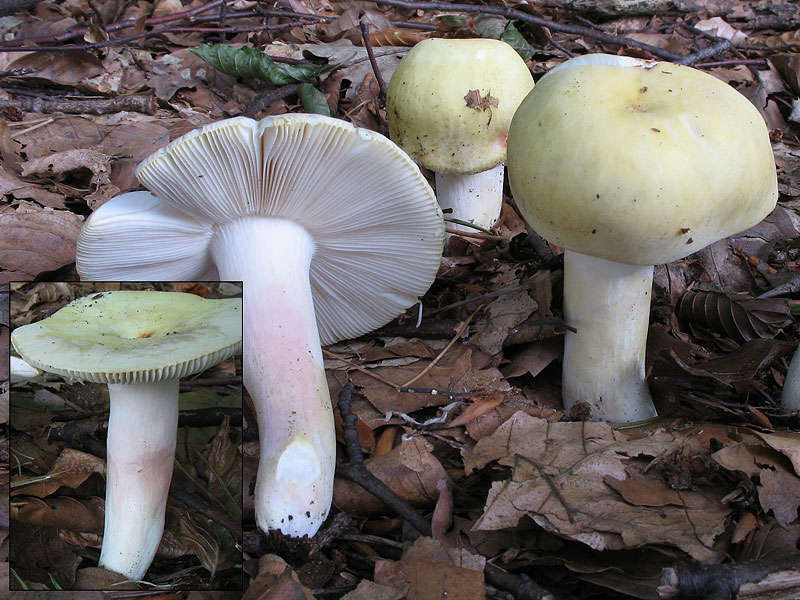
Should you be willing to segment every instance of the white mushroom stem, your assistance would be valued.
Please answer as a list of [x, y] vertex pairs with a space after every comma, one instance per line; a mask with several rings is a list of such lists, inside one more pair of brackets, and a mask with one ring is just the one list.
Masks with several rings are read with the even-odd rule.
[[569, 411], [578, 404], [585, 404], [591, 411], [590, 419], [617, 422], [629, 422], [642, 420], [655, 416], [656, 412], [645, 379], [644, 361], [649, 320], [653, 267], [622, 264], [569, 251], [564, 253], [564, 311], [567, 324], [577, 329], [577, 333], [567, 332], [565, 341], [562, 386], [565, 409]]
[[255, 492], [256, 523], [264, 531], [274, 529], [294, 537], [313, 536], [326, 517], [331, 503], [335, 465], [335, 432], [309, 278], [309, 268], [315, 248], [315, 241], [304, 228], [290, 221], [263, 217], [243, 217], [220, 226], [212, 236], [211, 251], [222, 280], [244, 280], [244, 383], [255, 405], [260, 436], [260, 459]]
[[[473, 223], [485, 229], [491, 228], [499, 217], [502, 206], [502, 198], [505, 162], [491, 169], [468, 175], [436, 172], [435, 177], [437, 199], [442, 210], [452, 209], [451, 213], [445, 212], [445, 216]], [[448, 222], [448, 227], [462, 231], [475, 233], [476, 229]]]
[[41, 371], [20, 358], [11, 355], [10, 360], [10, 382], [15, 383], [24, 382], [35, 378], [41, 374]]
[[107, 439], [106, 493], [104, 535], [99, 565], [105, 568], [122, 574], [133, 580], [141, 580], [153, 560], [163, 533], [167, 498], [173, 470], [177, 434], [179, 381], [175, 379], [156, 383], [122, 384], [109, 384], [110, 410]]
[[800, 411], [800, 348], [794, 355], [791, 361], [785, 379], [781, 399], [781, 408], [784, 413], [788, 413]]

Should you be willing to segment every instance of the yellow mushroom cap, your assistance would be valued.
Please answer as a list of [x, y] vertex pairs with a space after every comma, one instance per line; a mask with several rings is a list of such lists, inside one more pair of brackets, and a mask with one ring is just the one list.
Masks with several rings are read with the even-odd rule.
[[387, 91], [387, 111], [391, 139], [420, 164], [431, 170], [446, 173], [472, 174], [493, 168], [505, 160], [508, 128], [515, 110], [535, 83], [524, 61], [511, 46], [502, 41], [490, 39], [450, 39], [432, 38], [419, 43], [403, 58], [393, 75]]
[[683, 257], [716, 241], [755, 225], [772, 211], [777, 201], [777, 176], [768, 132], [760, 113], [743, 95], [713, 76], [690, 67], [604, 55], [589, 55], [569, 60], [546, 74], [520, 105], [509, 131], [507, 171], [515, 202], [530, 225], [547, 240], [573, 251], [623, 263], [642, 265], [666, 263]]
[[11, 340], [18, 353], [29, 363], [41, 369], [78, 380], [100, 383], [148, 383], [184, 377], [204, 370], [240, 351], [242, 346], [242, 299], [204, 299], [192, 294], [173, 292], [141, 291], [112, 291], [93, 294], [75, 300], [43, 320], [17, 328], [12, 332]]

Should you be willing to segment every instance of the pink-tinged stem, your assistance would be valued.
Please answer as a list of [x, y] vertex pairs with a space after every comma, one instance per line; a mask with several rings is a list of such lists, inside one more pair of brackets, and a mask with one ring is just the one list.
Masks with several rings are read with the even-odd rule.
[[326, 517], [331, 504], [336, 450], [332, 408], [325, 375], [308, 271], [316, 245], [310, 234], [292, 221], [259, 217], [245, 217], [221, 226], [213, 235], [211, 249], [221, 280], [243, 280], [244, 383], [256, 407], [260, 440], [260, 459], [255, 492], [256, 520], [262, 530], [276, 529], [290, 536], [314, 535]]
[[122, 574], [134, 580], [141, 580], [154, 558], [164, 529], [165, 511], [175, 455], [178, 415], [179, 381], [175, 379], [157, 383], [129, 384], [109, 384], [110, 410], [107, 439], [106, 495], [104, 536], [99, 564], [105, 568]]

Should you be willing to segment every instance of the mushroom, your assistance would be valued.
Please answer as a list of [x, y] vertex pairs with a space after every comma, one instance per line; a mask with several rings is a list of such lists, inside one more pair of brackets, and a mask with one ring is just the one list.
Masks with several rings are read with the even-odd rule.
[[644, 362], [653, 269], [653, 265], [677, 260], [715, 241], [755, 225], [774, 209], [777, 198], [776, 170], [767, 129], [758, 111], [745, 97], [715, 77], [689, 67], [608, 55], [587, 55], [566, 61], [543, 76], [519, 107], [509, 130], [508, 155], [509, 182], [517, 205], [531, 227], [549, 241], [564, 248], [564, 312], [567, 323], [578, 330], [566, 334], [563, 369], [563, 396], [566, 409], [586, 418], [619, 421], [641, 421], [657, 414], [645, 381]]
[[218, 278], [244, 281], [244, 381], [255, 406], [260, 438], [260, 460], [255, 493], [256, 521], [263, 531], [273, 529], [294, 537], [313, 536], [327, 516], [331, 504], [336, 452], [333, 416], [320, 345], [358, 336], [388, 322], [416, 302], [431, 286], [439, 265], [444, 236], [442, 216], [430, 187], [410, 158], [385, 137], [333, 118], [290, 113], [257, 121], [239, 117], [214, 123], [181, 137], [143, 161], [137, 169], [138, 178], [154, 195], [142, 191], [109, 200], [89, 217], [78, 239], [77, 268], [83, 279], [141, 279], [156, 271], [164, 276], [173, 269], [188, 277], [216, 270]]
[[40, 375], [41, 371], [20, 358], [12, 355], [10, 358], [10, 383], [20, 383], [32, 380]]
[[784, 382], [781, 398], [781, 408], [785, 413], [800, 412], [800, 350], [796, 350], [788, 368]]
[[75, 300], [42, 321], [16, 328], [10, 336], [14, 348], [26, 361], [38, 368], [74, 380], [108, 384], [110, 406], [107, 437], [106, 497], [104, 533], [99, 565], [135, 580], [141, 580], [153, 559], [163, 533], [166, 503], [174, 462], [178, 416], [179, 379], [204, 370], [239, 352], [242, 345], [242, 301], [238, 299], [210, 300], [186, 293], [146, 291], [113, 291], [92, 294]]
[[[507, 132], [514, 112], [535, 83], [525, 62], [509, 44], [495, 39], [453, 39], [431, 38], [416, 44], [402, 60], [395, 71], [388, 86], [386, 103], [390, 137], [418, 163], [435, 172], [437, 198], [442, 209], [452, 209], [452, 217], [488, 229], [497, 221], [501, 212]], [[475, 231], [467, 226], [454, 225], [454, 230]]]

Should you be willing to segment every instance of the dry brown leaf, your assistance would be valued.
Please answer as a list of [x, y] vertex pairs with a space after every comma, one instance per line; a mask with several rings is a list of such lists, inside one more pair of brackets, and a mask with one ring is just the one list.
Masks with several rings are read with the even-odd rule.
[[120, 190], [112, 184], [109, 178], [110, 165], [108, 156], [99, 151], [88, 149], [72, 149], [45, 157], [31, 160], [22, 164], [23, 176], [28, 177], [35, 175], [43, 177], [52, 177], [87, 168], [93, 174], [89, 184], [93, 191], [83, 196], [91, 210], [96, 208], [112, 197], [118, 195]]
[[485, 394], [477, 394], [470, 397], [473, 401], [459, 416], [448, 425], [450, 427], [458, 427], [466, 425], [502, 404], [507, 399], [507, 394], [496, 390]]
[[502, 295], [493, 301], [484, 311], [485, 317], [475, 322], [476, 333], [470, 338], [482, 351], [490, 355], [496, 354], [502, 350], [503, 345], [511, 330], [525, 321], [538, 309], [538, 304], [530, 295], [527, 289], [521, 288]]
[[771, 511], [781, 528], [798, 522], [798, 508], [800, 508], [800, 478], [791, 473], [784, 471], [774, 471], [763, 468], [759, 477], [758, 495], [761, 506], [765, 512]]
[[11, 507], [10, 517], [20, 522], [43, 527], [50, 527], [77, 532], [102, 533], [104, 526], [104, 501], [96, 496], [85, 499], [78, 499], [67, 496], [56, 496], [45, 501], [35, 497], [16, 497]]
[[688, 290], [679, 300], [676, 310], [679, 317], [693, 320], [703, 326], [737, 341], [742, 342], [760, 338], [774, 338], [781, 330], [792, 322], [788, 300], [781, 298], [754, 298], [746, 296], [740, 297], [728, 295], [713, 291], [704, 291]]
[[241, 554], [236, 550], [235, 541], [226, 530], [211, 520], [199, 516], [195, 516], [187, 511], [180, 510], [179, 515], [180, 531], [176, 536], [179, 541], [191, 550], [209, 572], [213, 578], [216, 572], [233, 567], [241, 558]]
[[99, 567], [90, 567], [77, 570], [74, 589], [79, 590], [138, 590], [140, 585], [134, 582], [123, 583], [129, 579], [125, 576]]
[[370, 42], [373, 47], [394, 46], [413, 46], [431, 36], [428, 32], [424, 32], [407, 29], [388, 28], [378, 31], [370, 31]]
[[[432, 446], [421, 437], [415, 437], [403, 442], [388, 453], [364, 461], [369, 471], [389, 487], [396, 494], [411, 505], [418, 507], [433, 506], [438, 496], [437, 485], [440, 480], [449, 478], [441, 464], [432, 453]], [[340, 510], [361, 515], [376, 515], [384, 513], [388, 508], [381, 501], [354, 482], [336, 477], [334, 485], [334, 503]]]
[[379, 560], [375, 564], [374, 578], [376, 582], [396, 586], [408, 585], [406, 598], [416, 600], [437, 600], [444, 598], [451, 600], [479, 600], [485, 597], [485, 586], [483, 574], [483, 566], [485, 559], [461, 549], [454, 548], [449, 552], [444, 550], [438, 543], [430, 538], [419, 538], [404, 554], [400, 561]]
[[34, 73], [7, 78], [13, 81], [23, 81], [41, 84], [56, 84], [68, 87], [76, 87], [86, 79], [96, 76], [103, 72], [102, 62], [92, 53], [84, 51], [68, 51], [64, 52], [52, 51], [38, 51], [29, 53], [15, 60], [9, 65], [9, 69], [21, 69], [28, 68], [35, 69]]
[[[717, 489], [703, 489], [681, 492], [683, 499], [681, 506], [636, 506], [624, 501], [606, 482], [608, 476], [624, 482], [629, 476], [626, 469], [633, 466], [632, 460], [641, 455], [652, 457], [685, 450], [686, 439], [663, 432], [632, 441], [606, 423], [581, 422], [551, 423], [519, 412], [490, 436], [480, 440], [466, 461], [467, 473], [494, 460], [514, 468], [512, 479], [492, 484], [483, 514], [476, 524], [476, 529], [496, 530], [514, 527], [522, 516], [528, 516], [547, 530], [567, 538], [582, 542], [597, 550], [635, 548], [650, 544], [667, 544], [677, 546], [698, 560], [715, 560], [721, 557], [712, 547], [713, 541], [723, 530], [730, 510], [719, 502], [722, 495]], [[552, 485], [558, 489], [559, 495], [554, 494]]]
[[[24, 495], [44, 498], [53, 494], [63, 486], [74, 489], [78, 487], [95, 473], [105, 476], [105, 462], [98, 457], [70, 448], [65, 448], [61, 453], [43, 480], [37, 482], [42, 476], [31, 478], [15, 478], [13, 483], [17, 486], [11, 491], [11, 496]], [[32, 481], [27, 485], [25, 481]]]
[[273, 554], [265, 554], [260, 557], [258, 573], [251, 581], [241, 600], [314, 600], [313, 596], [309, 590], [299, 582], [298, 577], [282, 558]]
[[406, 600], [408, 591], [409, 584], [405, 583], [391, 584], [383, 584], [374, 582], [367, 579], [362, 579], [359, 583], [356, 589], [344, 595], [341, 600]]
[[0, 269], [10, 273], [0, 274], [0, 283], [12, 280], [29, 280], [42, 272], [55, 270], [74, 261], [78, 234], [83, 223], [82, 217], [70, 212], [47, 209], [38, 211], [20, 206], [16, 211], [0, 214]]
[[760, 438], [764, 440], [769, 447], [779, 452], [788, 457], [792, 464], [796, 475], [800, 476], [800, 433], [791, 431], [782, 431], [784, 432], [771, 433], [755, 432]]
[[231, 479], [241, 475], [242, 456], [237, 446], [231, 441], [229, 420], [227, 416], [220, 425], [205, 454], [205, 460], [198, 462], [198, 474], [207, 481], [207, 491], [216, 496], [222, 494], [226, 490]]

